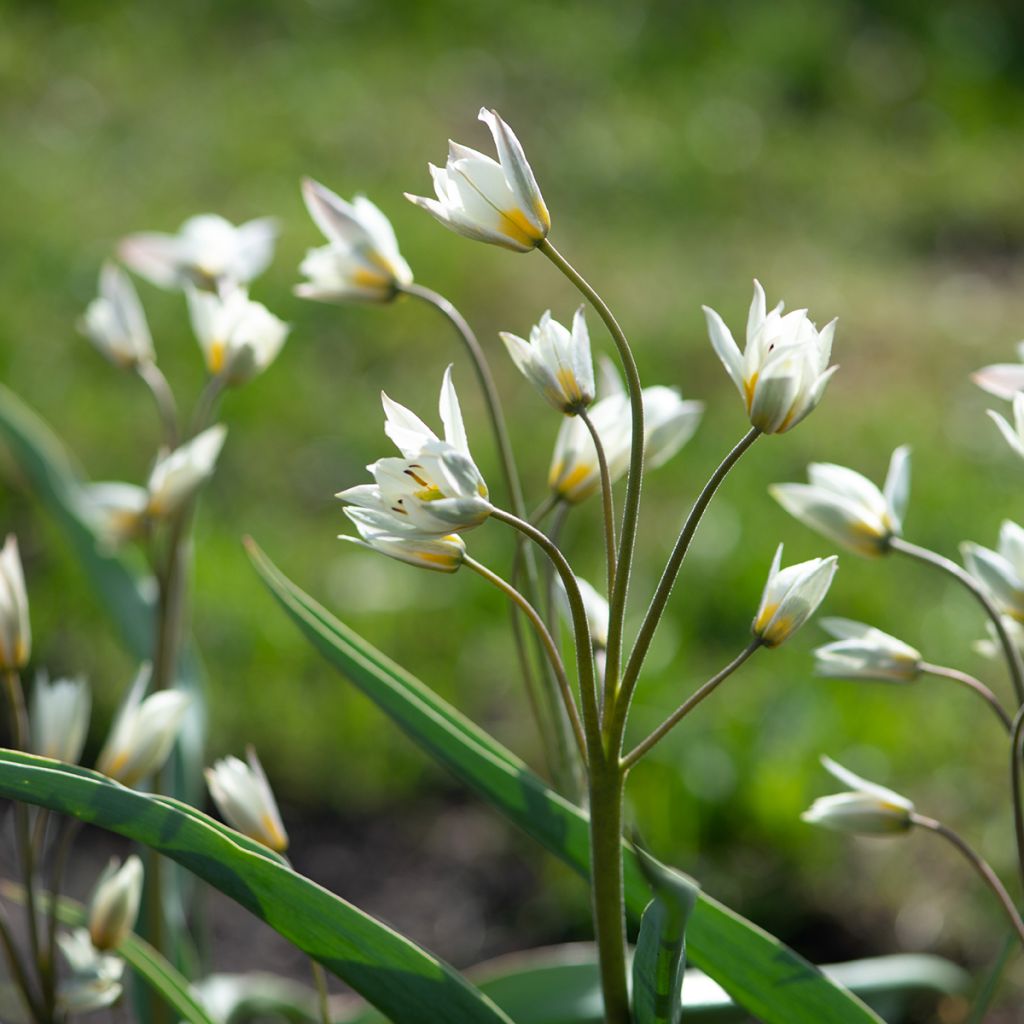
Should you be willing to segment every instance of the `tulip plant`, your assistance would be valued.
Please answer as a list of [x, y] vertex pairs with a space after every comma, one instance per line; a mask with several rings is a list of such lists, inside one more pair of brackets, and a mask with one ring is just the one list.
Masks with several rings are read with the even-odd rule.
[[[437, 422], [382, 394], [385, 434], [396, 450], [368, 466], [372, 482], [350, 482], [338, 493], [354, 532], [342, 538], [419, 569], [448, 574], [468, 569], [509, 600], [525, 701], [546, 760], [546, 779], [313, 601], [249, 541], [252, 561], [282, 608], [321, 652], [431, 756], [586, 878], [590, 888], [595, 955], [585, 963], [586, 995], [560, 1021], [667, 1024], [741, 1010], [771, 1024], [860, 1024], [881, 1019], [843, 984], [843, 965], [822, 974], [771, 937], [701, 892], [695, 880], [661, 863], [624, 829], [624, 803], [630, 770], [747, 661], [785, 643], [813, 616], [834, 582], [835, 554], [785, 566], [780, 543], [737, 654], [640, 739], [627, 731], [645, 661], [696, 532], [722, 481], [764, 435], [786, 435], [815, 410], [830, 379], [834, 320], [819, 329], [804, 309], [771, 308], [756, 280], [742, 351], [721, 315], [705, 307], [710, 342], [742, 399], [743, 430], [680, 520], [677, 538], [652, 594], [637, 594], [633, 579], [645, 473], [669, 462], [697, 428], [703, 405], [664, 385], [644, 386], [626, 333], [600, 294], [550, 240], [552, 219], [520, 142], [495, 111], [481, 110], [498, 158], [452, 142], [444, 168], [430, 167], [436, 198], [407, 197], [456, 234], [518, 253], [538, 252], [579, 291], [582, 302], [566, 325], [543, 311], [527, 337], [501, 332], [507, 355], [560, 422], [545, 493], [528, 503], [485, 347], [451, 301], [415, 280], [385, 213], [363, 195], [348, 202], [312, 179], [301, 185], [306, 207], [328, 243], [306, 254], [296, 295], [328, 303], [417, 301], [438, 311], [455, 332], [481, 391], [499, 457], [496, 487], [476, 460], [456, 389], [457, 365], [442, 372]], [[195, 505], [227, 438], [218, 414], [224, 390], [246, 385], [273, 363], [289, 328], [247, 292], [272, 259], [276, 227], [265, 218], [236, 227], [217, 215], [189, 219], [176, 235], [142, 233], [123, 240], [81, 325], [100, 353], [151, 391], [163, 436], [146, 484], [84, 482], [62, 461], [59, 445], [13, 395], [0, 393], [0, 437], [62, 525], [140, 664], [93, 770], [79, 768], [92, 702], [84, 679], [50, 680], [40, 668], [27, 706], [21, 679], [31, 654], [28, 595], [15, 538], [0, 551], [0, 655], [13, 749], [0, 753], [0, 794], [13, 798], [18, 875], [4, 880], [3, 896], [24, 906], [23, 929], [3, 909], [0, 937], [22, 1020], [50, 1024], [121, 999], [126, 963], [140, 983], [133, 1006], [143, 1020], [243, 1020], [248, 981], [228, 1010], [199, 977], [186, 925], [189, 888], [165, 857], [236, 898], [311, 957], [317, 994], [291, 998], [287, 1013], [325, 1022], [381, 1019], [329, 997], [325, 971], [345, 981], [383, 1016], [398, 1023], [551, 1021], [540, 986], [561, 952], [510, 975], [473, 984], [440, 959], [295, 872], [285, 858], [288, 833], [255, 750], [201, 769], [201, 692], [187, 609]], [[979, 602], [1015, 685], [1012, 705], [960, 669], [931, 663], [914, 647], [872, 626], [837, 618], [823, 620], [834, 640], [814, 653], [821, 676], [908, 682], [930, 674], [964, 684], [990, 704], [1010, 737], [1017, 839], [1024, 876], [1024, 801], [1020, 787], [1024, 721], [1024, 529], [1006, 523], [997, 551], [965, 544], [963, 567], [904, 538], [911, 456], [903, 446], [895, 451], [883, 488], [845, 466], [812, 464], [808, 484], [779, 484], [771, 492], [786, 510], [843, 548], [870, 559], [900, 555], [949, 574]], [[911, 801], [824, 759], [848, 791], [816, 800], [804, 820], [844, 832], [891, 835], [925, 828], [952, 843], [992, 890], [1023, 943], [1024, 923], [1005, 885], [978, 852], [945, 824], [917, 812]], [[158, 287], [182, 292], [209, 377], [187, 420], [162, 370], [130, 270]], [[62, 876], [82, 820], [102, 825], [150, 849], [104, 871], [88, 909], [61, 897]], [[562, 547], [569, 521], [590, 499], [601, 508], [603, 571], [600, 581], [581, 579]], [[1005, 365], [980, 371], [979, 384], [1014, 402], [1015, 426], [996, 415], [999, 431], [1024, 455], [1024, 368]], [[887, 1006], [898, 1006], [903, 990], [958, 988], [961, 973], [933, 958], [926, 973], [889, 982]], [[470, 554], [470, 534], [484, 528], [510, 530], [510, 569], [501, 573]], [[617, 360], [594, 360], [587, 313], [601, 321]], [[193, 807], [203, 775], [224, 825]], [[148, 558], [148, 575], [139, 579], [122, 553], [136, 544]], [[702, 989], [682, 986], [687, 960], [711, 976]], [[644, 608], [634, 636], [627, 629], [627, 612]]]

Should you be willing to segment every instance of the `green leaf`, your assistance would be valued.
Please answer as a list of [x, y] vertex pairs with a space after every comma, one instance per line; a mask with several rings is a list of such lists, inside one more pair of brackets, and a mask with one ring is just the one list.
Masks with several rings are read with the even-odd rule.
[[[128, 934], [116, 951], [138, 975], [175, 1010], [181, 1019], [192, 1024], [219, 1024], [193, 995], [189, 982], [153, 947], [135, 934]], [[87, 910], [82, 904], [66, 897], [59, 897], [57, 903], [57, 919], [65, 925], [82, 926], [87, 922]], [[0, 880], [0, 893], [15, 902], [22, 903], [24, 898], [24, 888], [6, 880]], [[41, 906], [49, 907], [50, 893], [41, 893]]]
[[16, 751], [0, 750], [0, 796], [48, 807], [128, 837], [171, 858], [241, 904], [346, 983], [397, 1024], [510, 1024], [509, 1018], [451, 967], [367, 914], [297, 873], [275, 855], [253, 849], [252, 843], [193, 809], [186, 812], [173, 802], [127, 789], [94, 772]]
[[636, 851], [641, 868], [655, 895], [643, 913], [632, 965], [632, 1007], [634, 1024], [678, 1024], [682, 1010], [682, 997], [685, 962], [685, 936], [687, 924], [696, 905], [700, 890], [696, 882], [681, 873], [663, 865], [637, 847]]
[[[590, 874], [587, 814], [554, 792], [518, 758], [489, 737], [426, 687], [332, 616], [296, 586], [250, 541], [247, 545], [254, 565], [276, 598], [315, 647], [396, 722], [409, 737], [543, 845], [584, 876]], [[778, 940], [708, 896], [701, 894], [688, 929], [689, 958], [720, 983], [738, 1003], [767, 1024], [879, 1024], [879, 1018], [859, 1001]], [[625, 842], [625, 895], [629, 911], [639, 917], [650, 898], [632, 846]]]

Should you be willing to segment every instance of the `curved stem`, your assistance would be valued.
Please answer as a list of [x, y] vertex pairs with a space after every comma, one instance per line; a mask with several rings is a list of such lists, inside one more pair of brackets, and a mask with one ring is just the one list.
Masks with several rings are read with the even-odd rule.
[[990, 866], [965, 840], [952, 830], [937, 820], [914, 813], [911, 818], [914, 824], [927, 829], [943, 837], [964, 856], [996, 896], [1002, 906], [1022, 943], [1024, 946], [1024, 923], [1012, 900], [1004, 886]]
[[223, 377], [219, 375], [214, 375], [209, 378], [200, 395], [193, 417], [190, 429], [190, 437], [195, 437], [211, 424], [218, 402], [226, 387], [226, 383]]
[[616, 546], [613, 495], [606, 455], [599, 435], [586, 410], [577, 413], [589, 432], [597, 454], [601, 483], [606, 553], [607, 583], [607, 591], [610, 598], [614, 590], [616, 573]]
[[519, 518], [526, 518], [526, 509], [513, 452], [497, 388], [485, 355], [470, 325], [451, 301], [436, 291], [418, 284], [412, 283], [399, 287], [399, 291], [427, 302], [447, 318], [458, 334], [473, 364], [489, 415], [512, 509]]
[[706, 698], [756, 651], [763, 645], [759, 638], [753, 638], [740, 654], [696, 691], [660, 726], [626, 756], [622, 760], [623, 769], [630, 769], [673, 729], [678, 723]]
[[555, 642], [538, 612], [522, 594], [501, 577], [466, 554], [463, 564], [499, 589], [522, 610], [533, 626], [544, 648], [551, 666], [556, 675], [566, 712], [570, 720], [580, 754], [585, 764], [587, 759], [585, 738], [571, 687], [562, 659]]
[[644, 457], [644, 413], [640, 378], [631, 349], [624, 333], [608, 306], [594, 289], [548, 240], [544, 238], [537, 247], [577, 288], [597, 311], [612, 337], [624, 367], [630, 403], [632, 438], [630, 459], [617, 560], [615, 586], [609, 597], [609, 630], [606, 667], [606, 686], [614, 693], [618, 686], [628, 585], [638, 525]]
[[571, 567], [557, 546], [541, 531], [527, 522], [501, 509], [496, 508], [490, 513], [492, 517], [517, 529], [544, 551], [560, 575], [567, 594], [573, 622], [586, 747], [588, 759], [592, 763], [603, 754], [597, 710], [597, 698], [592, 647], [588, 622], [584, 604], [575, 575]]
[[755, 427], [750, 429], [728, 454], [709, 479], [691, 507], [644, 618], [623, 674], [621, 699], [617, 702], [611, 727], [611, 735], [621, 737], [624, 733], [630, 703], [644, 660], [666, 607], [674, 584], [686, 554], [704, 513], [722, 482], [736, 463], [761, 435], [761, 431]]
[[1018, 858], [1018, 865], [1022, 883], [1024, 883], [1024, 794], [1022, 790], [1021, 780], [1024, 739], [1024, 706], [1014, 716], [1011, 734], [1011, 789], [1013, 804], [1015, 836]]
[[173, 393], [165, 376], [154, 361], [142, 361], [136, 365], [137, 376], [146, 384], [154, 399], [161, 422], [164, 443], [171, 449], [177, 448], [179, 440], [178, 413]]
[[1003, 725], [1010, 734], [1013, 730], [1013, 723], [1010, 717], [992, 690], [979, 680], [969, 674], [954, 668], [921, 662], [919, 666], [921, 671], [931, 675], [948, 679], [958, 682], [966, 686], [983, 698], [989, 705], [999, 718]]
[[946, 557], [898, 537], [891, 537], [888, 545], [893, 550], [940, 569], [960, 582], [982, 606], [992, 623], [1008, 664], [1018, 705], [1024, 704], [1024, 666], [1020, 654], [1005, 628], [1001, 615], [979, 583], [959, 565]]

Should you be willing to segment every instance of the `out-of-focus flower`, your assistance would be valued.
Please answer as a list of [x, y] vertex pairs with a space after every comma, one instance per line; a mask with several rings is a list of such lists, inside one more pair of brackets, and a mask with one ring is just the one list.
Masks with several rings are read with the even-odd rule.
[[448, 228], [467, 237], [521, 252], [530, 251], [546, 238], [551, 226], [550, 216], [522, 147], [510, 128], [494, 111], [480, 109], [479, 118], [491, 131], [498, 154], [498, 161], [466, 146], [450, 141], [446, 168], [429, 165], [437, 198], [433, 199], [406, 194], [409, 200], [425, 209]]
[[[610, 614], [608, 601], [587, 581], [581, 577], [576, 577], [584, 607], [590, 632], [591, 641], [594, 647], [601, 650], [607, 647]], [[563, 584], [559, 581], [556, 591], [560, 610], [568, 623], [572, 625], [572, 615], [567, 593]]]
[[174, 690], [162, 690], [144, 697], [150, 676], [150, 665], [142, 667], [115, 721], [97, 762], [97, 771], [127, 786], [133, 786], [160, 769], [166, 760], [175, 741], [190, 700], [187, 694]]
[[[700, 420], [704, 404], [694, 401], [684, 401], [675, 389], [662, 386], [643, 388], [645, 451], [646, 468], [657, 468], [674, 455], [692, 436]], [[598, 458], [589, 430], [579, 418], [569, 418], [562, 423], [556, 442], [549, 473], [549, 487], [565, 501], [576, 504], [598, 492], [601, 485]], [[601, 366], [600, 398], [589, 411], [589, 417], [602, 443], [611, 482], [616, 482], [628, 469], [632, 441], [630, 403], [621, 381], [609, 360], [603, 360]]]
[[971, 542], [965, 542], [961, 547], [965, 565], [970, 573], [981, 583], [1001, 612], [1024, 623], [1024, 529], [1007, 519], [1001, 525], [997, 552]]
[[1019, 391], [1013, 395], [1012, 408], [1014, 423], [1010, 424], [1005, 417], [993, 410], [988, 410], [988, 414], [996, 424], [1001, 434], [1013, 450], [1024, 459], [1024, 392]]
[[187, 219], [176, 234], [147, 232], [130, 235], [123, 239], [118, 248], [118, 255], [131, 270], [162, 288], [177, 289], [190, 282], [198, 287], [212, 290], [225, 283], [247, 284], [264, 271], [272, 260], [277, 231], [275, 220], [268, 218], [255, 219], [238, 226], [215, 214], [202, 214]]
[[131, 855], [121, 865], [117, 858], [112, 858], [97, 882], [90, 904], [89, 913], [89, 934], [93, 946], [100, 951], [108, 952], [117, 949], [134, 927], [138, 915], [143, 883], [143, 866], [139, 856]]
[[829, 368], [835, 320], [831, 321], [819, 332], [808, 318], [805, 308], [782, 315], [783, 302], [766, 314], [766, 298], [760, 283], [754, 280], [754, 295], [748, 319], [745, 351], [741, 354], [731, 332], [717, 312], [705, 306], [704, 310], [713, 347], [742, 396], [751, 424], [765, 433], [780, 433], [793, 428], [817, 406], [836, 367]]
[[361, 545], [417, 567], [448, 573], [456, 572], [463, 563], [466, 551], [465, 542], [456, 534], [443, 535], [427, 534], [413, 528], [407, 528], [396, 516], [367, 508], [351, 507], [344, 510], [359, 532], [361, 539], [340, 534], [340, 539]]
[[893, 452], [882, 491], [864, 476], [848, 468], [832, 464], [812, 464], [808, 466], [809, 484], [790, 483], [774, 485], [768, 489], [774, 498], [793, 516], [830, 539], [861, 555], [876, 556], [887, 553], [891, 539], [901, 535], [909, 497], [910, 477], [910, 448], [902, 445]]
[[86, 485], [82, 493], [82, 509], [103, 544], [115, 546], [136, 537], [142, 529], [149, 504], [149, 493], [146, 488], [122, 482], [102, 482]]
[[23, 571], [16, 538], [9, 534], [0, 552], [0, 670], [20, 670], [28, 662], [31, 648], [31, 636], [28, 601]]
[[575, 415], [589, 406], [595, 398], [595, 383], [589, 336], [583, 309], [580, 305], [574, 316], [571, 331], [552, 318], [549, 310], [545, 312], [538, 323], [531, 328], [529, 341], [508, 332], [501, 332], [500, 336], [517, 368], [537, 389], [550, 404], [567, 415]]
[[[987, 636], [974, 642], [973, 649], [979, 654], [986, 658], [993, 659], [999, 659], [1003, 657], [1003, 648], [992, 621], [987, 621], [986, 626]], [[1001, 616], [1003, 626], [1013, 644], [1024, 658], [1024, 625], [1019, 621], [1008, 616]]]
[[842, 618], [824, 618], [819, 624], [837, 640], [814, 650], [816, 674], [824, 677], [877, 680], [895, 682], [911, 682], [921, 675], [922, 655], [917, 650], [900, 640], [878, 629], [865, 624]]
[[98, 297], [91, 301], [81, 321], [81, 328], [100, 353], [112, 363], [120, 367], [131, 368], [143, 362], [152, 362], [155, 358], [152, 339], [143, 308], [131, 279], [122, 269], [112, 262], [106, 262], [101, 271]]
[[284, 343], [289, 327], [260, 303], [250, 300], [245, 288], [231, 288], [223, 294], [201, 291], [187, 285], [187, 294], [193, 328], [202, 349], [209, 373], [220, 378], [228, 385], [240, 385], [262, 372], [275, 359]]
[[34, 753], [68, 763], [78, 763], [87, 737], [91, 706], [91, 692], [84, 677], [57, 679], [51, 683], [46, 672], [41, 670], [37, 673], [30, 702], [29, 716], [31, 737], [31, 748]]
[[783, 547], [780, 543], [776, 551], [758, 611], [752, 626], [752, 632], [768, 647], [777, 647], [790, 637], [810, 618], [826, 595], [837, 567], [837, 556], [814, 559], [780, 569]]
[[226, 427], [220, 423], [207, 429], [173, 451], [159, 459], [151, 473], [148, 483], [148, 496], [147, 515], [154, 518], [164, 518], [172, 515], [195, 494], [198, 489], [212, 474], [226, 436]]
[[92, 944], [87, 928], [79, 928], [69, 932], [58, 933], [57, 941], [71, 971], [71, 976], [60, 979], [57, 992], [58, 1007], [67, 1014], [85, 1013], [108, 1007], [117, 1001], [122, 993], [121, 979], [124, 971], [124, 961], [118, 956], [98, 951]]
[[1024, 340], [1017, 343], [1016, 349], [1020, 362], [1013, 364], [995, 364], [983, 368], [972, 375], [972, 380], [985, 391], [1003, 399], [1009, 400], [1014, 398], [1018, 392], [1024, 391]]
[[336, 495], [350, 504], [395, 518], [397, 534], [410, 529], [423, 534], [443, 536], [477, 526], [487, 518], [492, 510], [486, 485], [470, 453], [464, 425], [449, 366], [444, 375], [440, 398], [440, 416], [446, 433], [443, 441], [410, 410], [382, 394], [386, 418], [385, 431], [403, 456], [380, 459], [368, 468], [375, 478], [375, 484], [354, 486]]
[[288, 848], [288, 838], [270, 785], [253, 748], [248, 747], [246, 762], [232, 756], [219, 760], [204, 772], [209, 792], [221, 815], [236, 830], [279, 853], [283, 853]]
[[315, 223], [329, 240], [329, 245], [308, 250], [299, 271], [309, 279], [296, 286], [293, 292], [300, 297], [322, 301], [339, 302], [353, 299], [385, 303], [394, 298], [400, 288], [413, 283], [412, 271], [400, 252], [394, 230], [388, 218], [367, 198], [358, 194], [350, 204], [319, 183], [308, 178], [303, 180], [302, 191], [306, 206]]
[[909, 831], [913, 826], [914, 805], [909, 800], [886, 788], [866, 780], [824, 756], [821, 764], [839, 781], [850, 787], [850, 791], [818, 798], [800, 817], [806, 822], [839, 831], [864, 835], [884, 835]]

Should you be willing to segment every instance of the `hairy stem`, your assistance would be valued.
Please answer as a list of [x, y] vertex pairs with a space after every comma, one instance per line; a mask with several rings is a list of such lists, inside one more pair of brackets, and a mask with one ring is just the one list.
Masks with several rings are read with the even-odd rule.
[[692, 694], [673, 714], [627, 755], [622, 759], [622, 765], [627, 770], [635, 765], [644, 756], [699, 704], [705, 699], [755, 652], [763, 645], [759, 638], [754, 638], [748, 644], [733, 660]]

